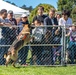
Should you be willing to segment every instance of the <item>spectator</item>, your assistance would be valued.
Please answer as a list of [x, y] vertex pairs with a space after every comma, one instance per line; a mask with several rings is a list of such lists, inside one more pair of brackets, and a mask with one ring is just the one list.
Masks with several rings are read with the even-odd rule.
[[44, 7], [40, 6], [39, 5], [38, 9], [37, 13], [38, 11], [38, 15], [33, 18], [33, 24], [36, 19], [40, 20], [40, 21], [43, 26], [44, 20], [47, 16], [45, 15], [43, 15], [44, 9]]
[[[55, 17], [55, 9], [53, 8], [51, 8], [49, 12], [49, 16], [44, 19], [44, 25], [58, 25], [58, 22], [56, 18]], [[52, 27], [49, 27], [46, 29], [52, 31]]]
[[[61, 46], [54, 46], [52, 47], [53, 53], [53, 60], [55, 65], [56, 61], [56, 60], [58, 56], [59, 62], [60, 65], [61, 63]], [[55, 30], [53, 29], [54, 34], [53, 34], [52, 38], [53, 38], [52, 42], [53, 40], [53, 44], [60, 44], [61, 42], [62, 33], [62, 29], [58, 30], [60, 29]]]
[[[35, 20], [34, 23], [35, 27], [32, 31], [32, 35], [34, 36], [33, 43], [34, 44], [41, 44], [42, 43], [43, 35], [43, 29], [44, 28], [40, 27], [37, 26], [41, 26], [41, 24], [40, 20]], [[43, 48], [42, 46], [32, 46], [32, 63], [30, 64], [36, 64], [41, 65], [41, 61]]]
[[61, 19], [61, 14], [62, 13], [58, 12], [56, 14], [57, 21], [59, 22], [60, 17]]
[[[33, 23], [31, 24], [34, 24], [35, 20], [39, 20], [41, 23], [42, 26], [44, 23], [44, 19], [48, 16], [43, 14], [44, 12], [44, 7], [43, 6], [39, 6], [37, 11], [37, 15], [33, 18]], [[46, 32], [44, 29], [44, 34]], [[43, 35], [43, 37], [44, 37], [44, 36]], [[39, 45], [39, 47], [40, 47], [40, 46]], [[41, 64], [41, 63], [40, 62], [40, 64]]]
[[[55, 9], [53, 8], [51, 8], [49, 12], [49, 16], [44, 19], [44, 25], [53, 25], [51, 26], [55, 25], [53, 26], [58, 25], [58, 22], [56, 18], [55, 17]], [[48, 50], [49, 48], [51, 58], [49, 59], [52, 61], [50, 61], [52, 65], [54, 64], [53, 59], [53, 54], [52, 47], [50, 46], [48, 46]], [[44, 30], [49, 31], [51, 32], [51, 36], [53, 36], [54, 32], [53, 33], [53, 29], [56, 30], [58, 28], [56, 27], [57, 28], [52, 27], [48, 27]], [[50, 43], [54, 42], [53, 41], [53, 38], [51, 37], [48, 38], [52, 39], [52, 41]]]
[[[67, 34], [70, 27], [71, 25], [72, 27], [72, 19], [70, 17], [70, 11], [66, 10], [63, 10], [62, 13], [62, 18], [59, 19], [59, 24], [60, 26], [64, 26], [67, 28], [65, 29], [63, 29], [63, 27], [62, 28], [63, 30], [67, 30], [66, 31]], [[67, 37], [65, 41], [66, 41], [66, 46], [67, 44], [66, 48], [68, 48], [69, 37]], [[62, 45], [62, 41], [63, 41], [61, 38], [61, 43]]]
[[72, 26], [72, 19], [70, 17], [70, 11], [66, 10], [63, 10], [62, 13], [62, 18], [59, 19], [59, 25], [63, 26], [62, 25], [64, 26], [65, 25], [67, 29], [69, 26]]
[[74, 58], [76, 54], [76, 26], [73, 25], [71, 29], [67, 35], [66, 33], [66, 36], [70, 36], [70, 40], [68, 50], [69, 50], [69, 54], [71, 62], [71, 64], [74, 64]]
[[21, 21], [21, 17], [17, 17], [19, 18], [16, 18], [17, 24], [17, 26], [20, 22]]
[[[13, 12], [14, 11], [10, 10], [9, 9], [7, 17], [12, 25], [12, 26], [16, 26], [17, 24], [16, 20], [17, 19], [13, 18]], [[11, 45], [16, 38], [16, 34], [18, 34], [16, 32], [17, 28], [16, 27], [12, 27], [10, 30], [11, 33], [9, 34], [10, 36], [10, 43]]]
[[[11, 24], [9, 20], [5, 18], [7, 18], [7, 10], [6, 9], [2, 9], [0, 12], [0, 26], [8, 26], [6, 27], [2, 27], [1, 30], [2, 28], [1, 34], [2, 36], [1, 41], [1, 45], [9, 45], [9, 38], [10, 40], [9, 32], [10, 34], [9, 30], [9, 26], [11, 26]], [[4, 65], [5, 63], [4, 54], [7, 52], [8, 48], [9, 47], [0, 47], [0, 65]]]
[[[24, 47], [20, 50], [18, 54], [19, 60], [20, 61], [22, 61], [20, 63], [22, 64], [20, 65], [25, 65], [26, 66], [27, 65], [26, 62], [27, 57], [29, 48], [30, 47], [26, 46]], [[22, 14], [21, 19], [21, 20], [18, 25], [19, 26], [18, 31], [18, 35], [20, 33], [26, 23], [27, 24], [29, 25], [28, 19], [28, 15], [26, 14]]]
[[[51, 58], [52, 60], [51, 55], [51, 48], [53, 47], [45, 46], [44, 46], [42, 54], [42, 65], [50, 65], [51, 63]], [[51, 44], [52, 38], [52, 33], [51, 32], [47, 30], [47, 31], [44, 38], [43, 37], [44, 44]]]

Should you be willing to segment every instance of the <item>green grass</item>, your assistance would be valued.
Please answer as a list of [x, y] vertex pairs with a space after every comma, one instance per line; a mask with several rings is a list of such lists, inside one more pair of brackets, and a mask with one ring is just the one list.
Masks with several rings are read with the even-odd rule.
[[72, 66], [62, 67], [47, 67], [45, 66], [46, 67], [36, 66], [31, 66], [23, 67], [15, 68], [11, 66], [6, 67], [4, 66], [0, 66], [0, 75], [76, 75], [76, 66]]

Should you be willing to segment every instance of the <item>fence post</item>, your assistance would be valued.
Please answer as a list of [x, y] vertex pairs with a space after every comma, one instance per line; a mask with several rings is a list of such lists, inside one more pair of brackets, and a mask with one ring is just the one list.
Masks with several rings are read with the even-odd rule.
[[65, 61], [66, 55], [66, 37], [65, 36], [66, 32], [66, 28], [64, 24], [64, 27], [62, 29], [62, 42], [63, 40], [62, 45], [62, 63], [60, 63], [64, 66], [66, 66], [66, 59]]

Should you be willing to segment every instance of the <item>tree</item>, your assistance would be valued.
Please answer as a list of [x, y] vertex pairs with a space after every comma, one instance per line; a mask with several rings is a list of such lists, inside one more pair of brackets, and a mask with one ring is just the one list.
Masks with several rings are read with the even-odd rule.
[[51, 5], [47, 4], [39, 4], [37, 7], [32, 10], [29, 16], [29, 19], [30, 23], [31, 23], [35, 15], [36, 17], [37, 13], [37, 10], [39, 6], [43, 6], [44, 8], [44, 13], [47, 13], [48, 14], [50, 8], [55, 8]]
[[67, 4], [67, 0], [58, 0], [57, 4], [58, 6], [58, 10], [61, 11], [63, 10], [65, 5]]
[[[11, 4], [17, 6], [15, 3], [11, 3], [10, 1], [6, 1], [6, 2]], [[4, 0], [4, 1], [5, 1], [6, 0]]]
[[34, 9], [33, 8], [32, 6], [29, 6], [29, 10], [30, 12]]
[[25, 4], [20, 7], [20, 8], [25, 9], [27, 8]]
[[13, 5], [18, 6], [14, 3], [10, 3]]
[[67, 9], [71, 11], [72, 11], [72, 10], [76, 4], [76, 0], [58, 0], [57, 4], [58, 6], [58, 10], [61, 11], [65, 9]]
[[34, 9], [33, 8], [32, 6], [26, 7], [25, 3], [24, 6], [23, 4], [20, 8], [27, 10], [29, 10], [30, 12]]
[[75, 6], [72, 11], [72, 18], [73, 22], [76, 22], [76, 6]]

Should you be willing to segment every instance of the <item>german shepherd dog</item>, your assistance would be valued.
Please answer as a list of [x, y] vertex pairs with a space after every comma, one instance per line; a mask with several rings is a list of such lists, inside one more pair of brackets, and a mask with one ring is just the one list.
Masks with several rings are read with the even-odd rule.
[[25, 25], [23, 28], [23, 29], [17, 37], [16, 39], [13, 43], [8, 50], [8, 51], [4, 56], [4, 57], [6, 60], [5, 65], [7, 66], [12, 59], [13, 61], [12, 65], [15, 67], [15, 64], [17, 60], [18, 56], [18, 51], [24, 46], [28, 43], [29, 43], [31, 38], [30, 34], [30, 30], [28, 26], [29, 25]]

